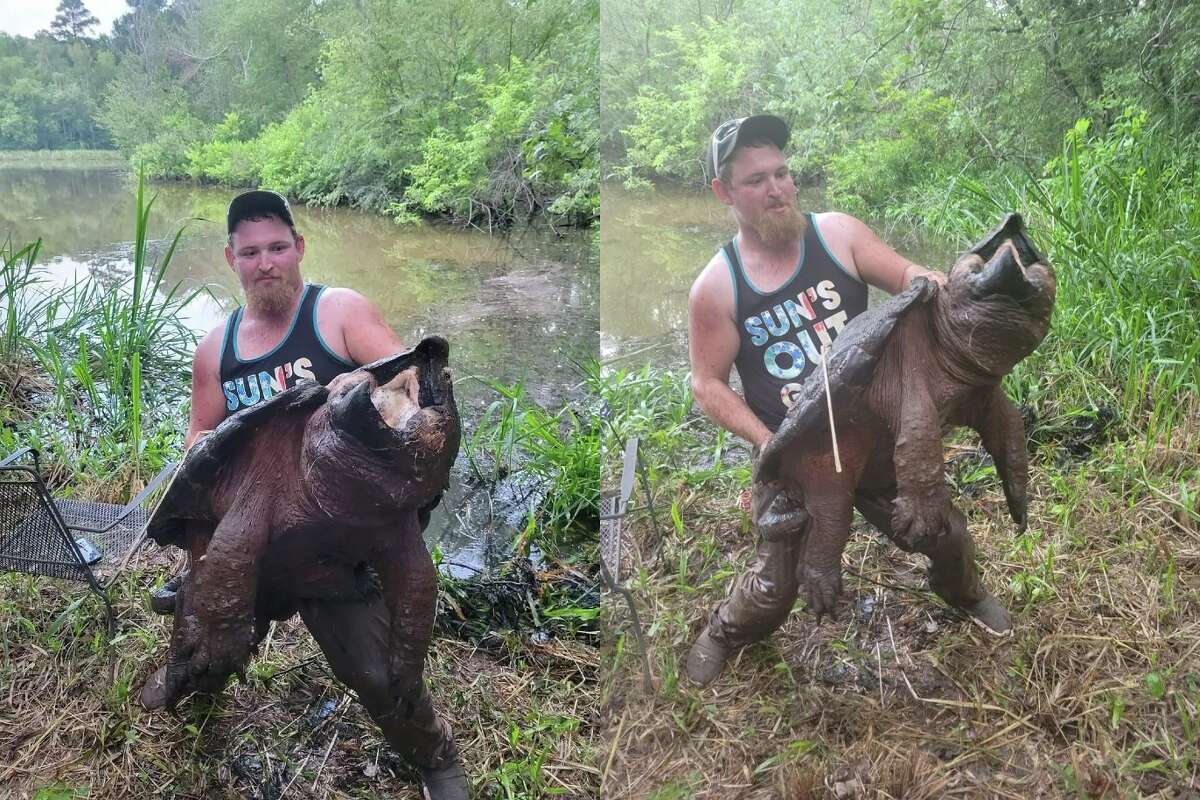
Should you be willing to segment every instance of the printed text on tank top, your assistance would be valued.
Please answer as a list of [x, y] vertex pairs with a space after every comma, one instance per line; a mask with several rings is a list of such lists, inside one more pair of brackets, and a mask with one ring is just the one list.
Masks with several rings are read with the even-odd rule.
[[307, 284], [289, 327], [277, 344], [252, 358], [245, 358], [238, 343], [240, 326], [244, 309], [239, 307], [230, 316], [226, 324], [219, 369], [221, 385], [226, 404], [226, 415], [257, 404], [305, 379], [325, 384], [338, 375], [354, 369], [355, 365], [331, 348], [322, 336], [317, 319], [317, 309], [324, 286]]
[[735, 318], [740, 340], [739, 350], [735, 360], [747, 404], [769, 429], [777, 429], [805, 379], [819, 364], [823, 348], [829, 345], [849, 320], [867, 309], [867, 286], [838, 261], [822, 238], [812, 215], [801, 243], [799, 260], [791, 275], [769, 291], [755, 284], [743, 264], [736, 237], [723, 248], [733, 284]]

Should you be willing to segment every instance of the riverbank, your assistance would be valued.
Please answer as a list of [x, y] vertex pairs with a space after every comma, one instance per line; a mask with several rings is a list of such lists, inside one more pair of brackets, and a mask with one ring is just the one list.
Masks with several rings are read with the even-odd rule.
[[94, 150], [68, 149], [66, 150], [0, 150], [0, 166], [44, 166], [67, 167], [77, 166], [86, 167], [125, 167], [128, 161], [118, 150]]
[[[249, 685], [232, 687], [213, 708], [187, 703], [179, 715], [145, 715], [135, 703], [136, 691], [165, 651], [170, 622], [147, 611], [146, 591], [181, 569], [181, 553], [151, 548], [140, 552], [112, 592], [117, 635], [106, 650], [102, 606], [82, 585], [0, 574], [0, 679], [10, 701], [0, 713], [0, 795], [108, 798], [135, 796], [230, 797], [357, 797], [365, 793], [417, 798], [412, 773], [390, 754], [359, 706], [333, 678], [298, 620], [277, 624], [248, 672]], [[550, 380], [532, 390], [479, 375], [488, 365], [541, 374], [515, 358], [500, 366], [490, 354], [497, 340], [477, 335], [479, 349], [460, 347], [455, 356], [474, 368], [459, 374], [464, 419], [463, 456], [432, 528], [478, 524], [460, 535], [483, 539], [482, 561], [465, 564], [467, 575], [451, 575], [461, 541], [433, 534], [435, 559], [442, 563], [438, 631], [428, 669], [438, 705], [452, 722], [476, 793], [497, 797], [538, 797], [553, 789], [581, 799], [596, 793], [592, 739], [598, 603], [594, 539], [580, 533], [595, 527], [599, 418]], [[168, 290], [172, 259], [187, 242], [177, 234], [157, 241], [149, 237], [150, 198], [142, 186], [135, 201], [138, 224], [120, 257], [87, 260], [80, 282], [55, 282], [38, 244], [0, 251], [0, 457], [24, 445], [38, 447], [54, 494], [123, 503], [168, 460], [178, 459], [194, 331], [185, 322], [189, 293]], [[556, 312], [589, 311], [583, 290], [558, 302], [538, 241], [517, 241], [525, 249], [520, 270], [486, 249], [464, 248], [491, 301], [536, 292]], [[503, 331], [513, 310], [496, 305], [457, 324], [444, 314], [437, 321], [457, 332], [478, 330], [490, 315]], [[456, 506], [457, 492], [478, 499], [480, 515]], [[433, 297], [421, 293], [407, 299], [437, 312]], [[555, 358], [572, 355], [569, 341], [559, 338]], [[561, 384], [588, 381], [583, 375], [558, 375]], [[516, 484], [526, 491], [521, 497], [500, 496]], [[455, 273], [436, 270], [443, 285]]]

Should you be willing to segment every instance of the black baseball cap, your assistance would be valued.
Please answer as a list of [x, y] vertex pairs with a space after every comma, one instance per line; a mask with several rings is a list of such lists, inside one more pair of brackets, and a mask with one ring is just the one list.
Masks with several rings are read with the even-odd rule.
[[788, 141], [790, 133], [787, 123], [779, 117], [773, 115], [761, 114], [725, 121], [713, 131], [704, 160], [705, 170], [710, 181], [718, 177], [722, 166], [726, 164], [740, 144], [763, 139], [771, 141], [782, 150]]
[[227, 233], [232, 234], [238, 223], [247, 219], [261, 218], [270, 215], [278, 217], [290, 226], [295, 227], [294, 220], [287, 199], [280, 194], [269, 190], [251, 190], [238, 195], [230, 202], [227, 212]]

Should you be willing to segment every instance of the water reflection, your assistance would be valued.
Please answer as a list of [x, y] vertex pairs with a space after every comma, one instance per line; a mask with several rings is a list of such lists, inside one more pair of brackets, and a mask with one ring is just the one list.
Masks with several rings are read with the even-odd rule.
[[[468, 436], [491, 395], [479, 379], [524, 383], [533, 399], [552, 407], [564, 401], [580, 379], [570, 364], [595, 355], [598, 337], [598, 258], [595, 237], [590, 231], [559, 236], [530, 228], [506, 238], [441, 226], [398, 227], [387, 218], [348, 210], [295, 207], [296, 225], [306, 240], [305, 279], [355, 288], [373, 300], [406, 343], [435, 332], [450, 339], [457, 394]], [[42, 258], [58, 282], [65, 283], [87, 274], [109, 286], [120, 282], [131, 271], [136, 181], [123, 170], [108, 168], [0, 167], [0, 239], [21, 243], [42, 238]], [[165, 281], [187, 292], [202, 286], [208, 289], [187, 309], [185, 322], [200, 334], [219, 324], [240, 301], [238, 284], [223, 255], [225, 243], [224, 212], [233, 191], [168, 183], [147, 188], [156, 197], [150, 221], [151, 253], [161, 254], [180, 225], [186, 226]], [[450, 497], [431, 526], [431, 534], [456, 561], [468, 561], [491, 545], [468, 498]], [[502, 539], [504, 523], [495, 523]]]

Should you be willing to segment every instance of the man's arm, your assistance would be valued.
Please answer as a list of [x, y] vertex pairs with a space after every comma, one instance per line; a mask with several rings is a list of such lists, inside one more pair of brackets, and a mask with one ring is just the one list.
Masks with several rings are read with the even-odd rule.
[[[345, 357], [356, 365], [367, 364], [405, 349], [402, 341], [387, 323], [378, 308], [359, 292], [345, 288], [329, 288], [323, 293], [317, 319], [327, 341]], [[331, 330], [336, 332], [334, 336], [327, 335]]]
[[728, 271], [719, 253], [694, 282], [689, 298], [689, 355], [691, 364], [693, 392], [699, 405], [714, 422], [756, 446], [761, 446], [770, 438], [771, 432], [750, 409], [743, 398], [729, 387], [729, 375], [739, 348], [739, 338], [733, 315], [733, 300]]
[[834, 254], [844, 265], [852, 266], [861, 280], [894, 295], [905, 289], [915, 277], [924, 276], [943, 286], [946, 280], [945, 273], [928, 269], [912, 262], [900, 255], [885, 243], [865, 224], [851, 215], [837, 212], [832, 212], [819, 215], [820, 232]]
[[220, 347], [224, 326], [211, 330], [201, 341], [194, 355], [192, 370], [191, 410], [184, 445], [185, 450], [191, 446], [201, 432], [212, 430], [223, 420], [226, 412], [225, 399], [220, 386], [219, 371]]

